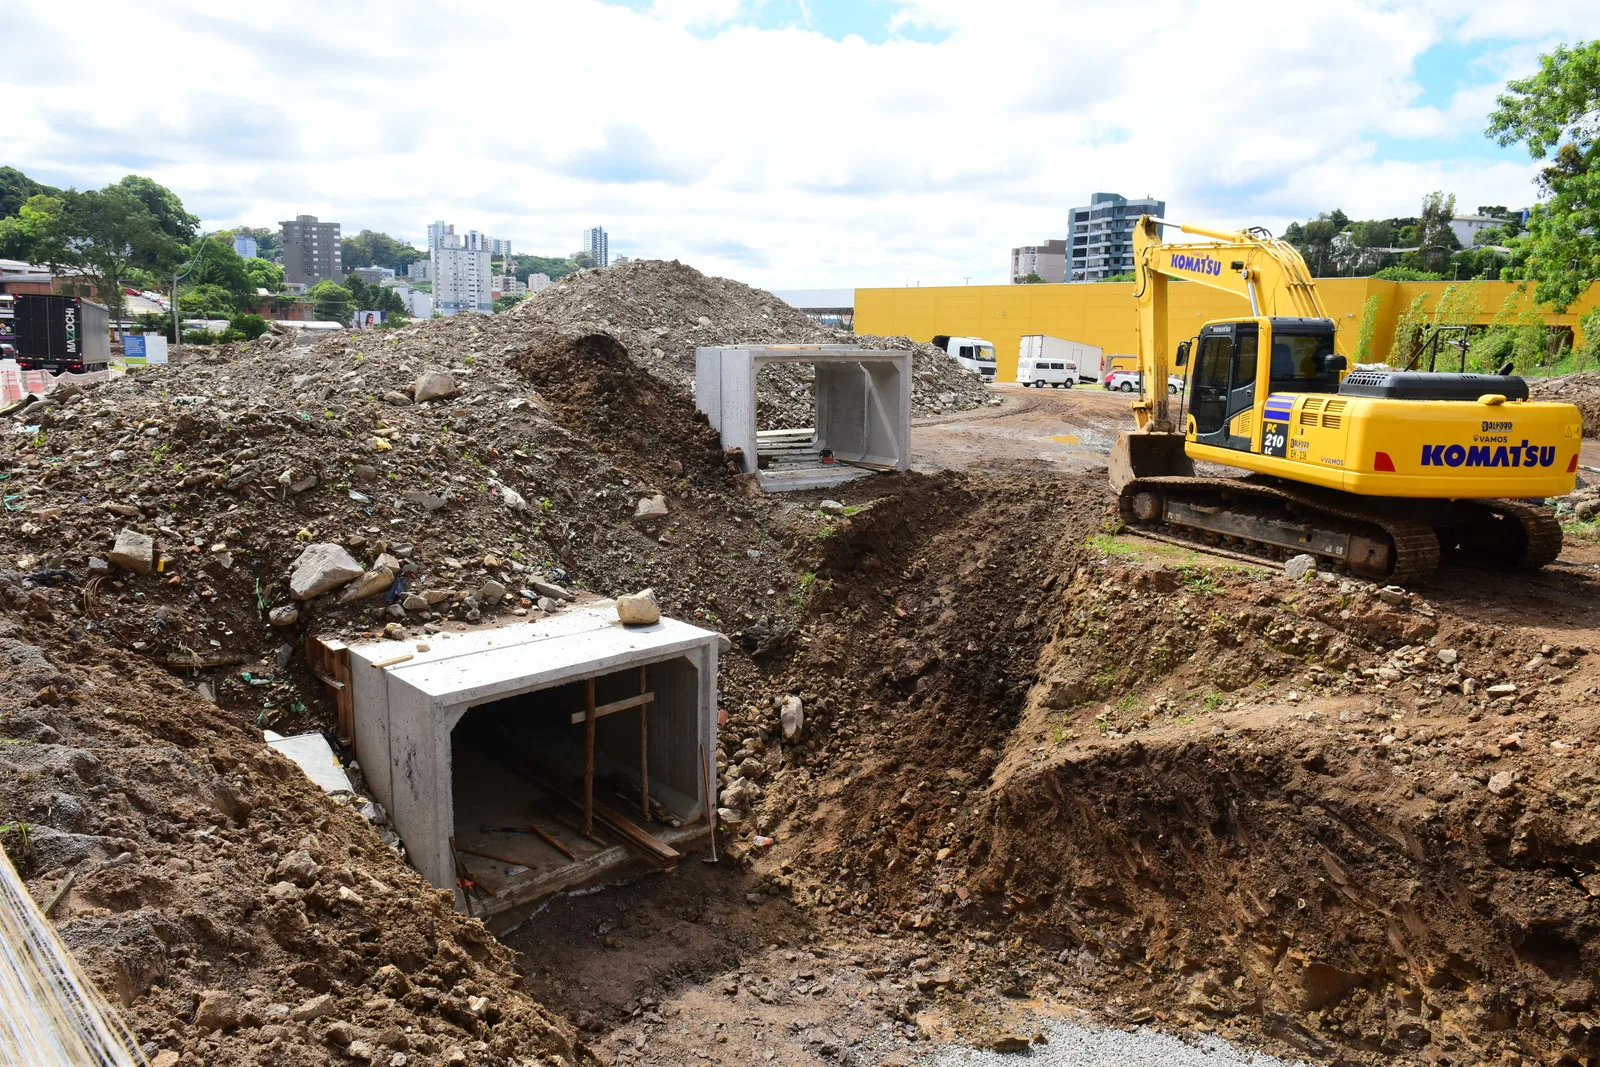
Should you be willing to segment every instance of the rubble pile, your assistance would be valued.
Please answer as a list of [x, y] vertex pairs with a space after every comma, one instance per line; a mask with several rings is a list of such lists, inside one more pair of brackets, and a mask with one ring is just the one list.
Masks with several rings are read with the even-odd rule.
[[1529, 382], [1530, 395], [1533, 400], [1560, 401], [1576, 405], [1581, 410], [1584, 426], [1584, 436], [1591, 438], [1600, 437], [1600, 372], [1586, 371]]
[[[980, 381], [940, 350], [904, 337], [889, 338], [855, 334], [823, 326], [771, 294], [729, 279], [709, 277], [677, 261], [644, 260], [569, 275], [514, 308], [509, 317], [520, 322], [609, 334], [622, 343], [637, 364], [683, 392], [692, 394], [696, 348], [737, 344], [847, 344], [870, 348], [910, 349], [914, 352], [913, 414], [924, 415], [975, 407], [992, 399]], [[758, 387], [762, 429], [812, 425], [813, 411], [808, 370], [780, 365], [765, 371]]]
[[214, 352], [198, 363], [148, 369], [82, 390], [63, 390], [4, 419], [7, 503], [17, 519], [3, 564], [25, 574], [56, 575], [26, 592], [30, 611], [191, 674], [189, 681], [241, 716], [284, 733], [317, 724], [324, 695], [299, 654], [306, 634], [416, 636], [508, 615], [535, 618], [585, 595], [613, 596], [653, 586], [665, 611], [729, 633], [780, 631], [793, 610], [780, 521], [727, 483], [732, 472], [707, 426], [681, 395], [649, 386], [613, 338], [466, 315], [397, 331], [333, 335], [306, 347], [270, 342]]

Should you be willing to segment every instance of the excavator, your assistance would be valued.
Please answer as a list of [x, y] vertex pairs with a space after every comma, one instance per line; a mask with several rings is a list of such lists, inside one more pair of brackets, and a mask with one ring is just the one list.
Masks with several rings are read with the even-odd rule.
[[[1495, 570], [1535, 570], [1558, 558], [1562, 529], [1543, 498], [1570, 493], [1575, 485], [1582, 434], [1581, 412], [1571, 404], [1530, 401], [1527, 383], [1507, 366], [1492, 374], [1351, 368], [1299, 251], [1262, 229], [1224, 230], [1184, 224], [1176, 229], [1207, 241], [1163, 242], [1164, 220], [1143, 215], [1134, 231], [1141, 395], [1132, 404], [1137, 429], [1118, 436], [1109, 468], [1124, 525], [1157, 537], [1199, 544], [1223, 553], [1277, 559], [1309, 553], [1329, 569], [1399, 586], [1425, 581], [1444, 558]], [[1169, 285], [1176, 279], [1233, 292], [1249, 302], [1250, 316], [1205, 322], [1195, 336], [1169, 348]], [[1171, 368], [1183, 368], [1184, 390], [1172, 397], [1166, 386]]]

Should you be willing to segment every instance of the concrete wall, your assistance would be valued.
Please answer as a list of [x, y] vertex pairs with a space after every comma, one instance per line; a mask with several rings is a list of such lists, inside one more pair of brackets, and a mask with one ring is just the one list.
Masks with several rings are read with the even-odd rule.
[[[1108, 355], [1137, 352], [1136, 316], [1131, 283], [1083, 283], [1059, 285], [1013, 285], [856, 289], [856, 332], [882, 336], [906, 335], [925, 342], [937, 334], [983, 337], [996, 345], [999, 381], [1015, 381], [1021, 336], [1040, 333], [1099, 346]], [[1375, 296], [1380, 304], [1372, 361], [1381, 361], [1392, 347], [1397, 319], [1419, 294], [1430, 312], [1450, 283], [1335, 278], [1317, 280], [1319, 294], [1338, 328], [1338, 348], [1353, 355], [1367, 299]], [[1204, 321], [1248, 315], [1248, 305], [1232, 295], [1193, 283], [1175, 282], [1169, 286], [1169, 336], [1174, 342], [1192, 336]], [[1476, 312], [1469, 317], [1472, 324], [1488, 325], [1498, 316], [1535, 308], [1530, 298], [1506, 282], [1462, 282], [1475, 297]], [[1577, 333], [1580, 316], [1600, 305], [1600, 282], [1563, 314], [1537, 310], [1549, 325], [1571, 327]]]

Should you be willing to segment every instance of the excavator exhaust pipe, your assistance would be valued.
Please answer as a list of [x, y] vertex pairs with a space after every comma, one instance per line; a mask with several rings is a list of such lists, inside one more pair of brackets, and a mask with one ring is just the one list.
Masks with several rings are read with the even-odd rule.
[[1136, 431], [1119, 434], [1107, 461], [1112, 488], [1119, 492], [1134, 479], [1154, 477], [1193, 477], [1195, 473], [1193, 462], [1184, 452], [1185, 434], [1172, 432]]

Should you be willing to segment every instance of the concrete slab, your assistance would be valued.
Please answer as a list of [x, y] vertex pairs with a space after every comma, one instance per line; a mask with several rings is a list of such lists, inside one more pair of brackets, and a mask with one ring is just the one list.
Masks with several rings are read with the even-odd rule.
[[272, 748], [294, 761], [314, 783], [330, 793], [346, 792], [353, 793], [353, 786], [343, 766], [325, 737], [319, 731], [284, 737], [269, 730], [264, 732], [265, 742]]

